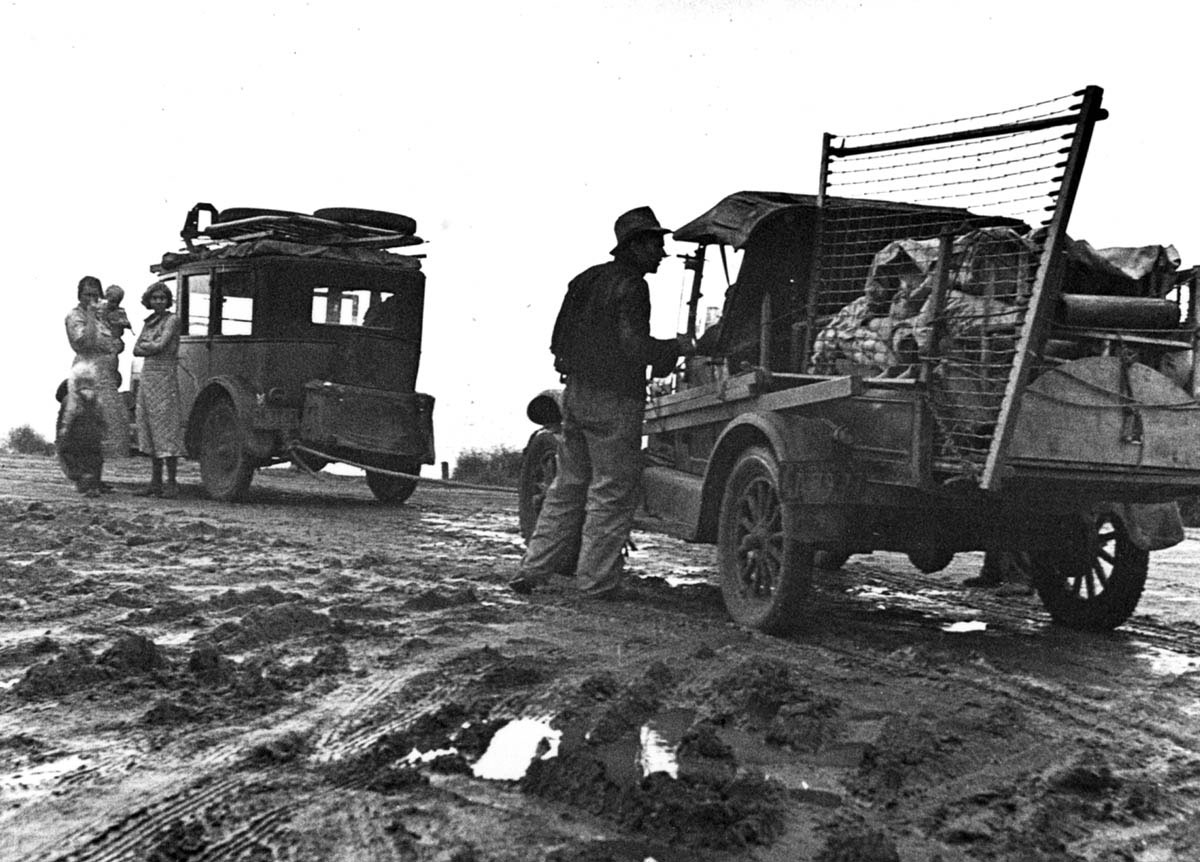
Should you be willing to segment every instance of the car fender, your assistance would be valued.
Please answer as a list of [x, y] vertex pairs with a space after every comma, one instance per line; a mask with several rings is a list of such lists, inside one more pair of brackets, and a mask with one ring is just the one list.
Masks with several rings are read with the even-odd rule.
[[813, 462], [830, 463], [841, 459], [846, 455], [836, 439], [837, 429], [827, 421], [797, 416], [783, 417], [773, 412], [753, 412], [736, 416], [721, 432], [709, 458], [704, 477], [699, 518], [696, 534], [699, 541], [715, 541], [721, 500], [728, 477], [741, 452], [753, 445], [767, 446], [781, 463], [794, 462]]
[[[258, 395], [246, 381], [238, 377], [222, 375], [209, 379], [200, 390], [190, 409], [185, 430], [185, 446], [190, 456], [195, 457], [199, 451], [204, 415], [209, 405], [221, 398], [227, 398], [233, 405], [248, 446], [252, 450], [264, 448], [253, 444], [257, 435], [250, 434], [251, 424], [250, 420], [257, 402]], [[260, 453], [264, 458], [267, 453]], [[260, 455], [256, 450], [253, 454]]]

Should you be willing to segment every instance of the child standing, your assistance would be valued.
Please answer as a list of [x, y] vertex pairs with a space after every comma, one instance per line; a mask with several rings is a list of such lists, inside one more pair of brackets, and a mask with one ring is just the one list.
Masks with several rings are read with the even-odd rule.
[[76, 485], [77, 489], [87, 497], [98, 497], [101, 492], [101, 477], [103, 465], [103, 446], [106, 424], [97, 396], [95, 371], [89, 364], [81, 363], [72, 369], [56, 442], [57, 451], [65, 473]]

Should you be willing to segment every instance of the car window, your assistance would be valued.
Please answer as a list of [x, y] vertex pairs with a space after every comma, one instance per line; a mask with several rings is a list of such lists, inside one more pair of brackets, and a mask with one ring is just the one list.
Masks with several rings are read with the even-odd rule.
[[254, 299], [254, 282], [253, 273], [249, 271], [228, 271], [219, 273], [217, 285], [220, 297], [219, 335], [250, 335], [252, 330]]
[[351, 326], [361, 326], [373, 328], [394, 328], [396, 321], [396, 298], [390, 293], [361, 289], [347, 289], [328, 286], [317, 286], [312, 291], [311, 321], [316, 324]]
[[185, 284], [187, 295], [185, 333], [195, 335], [207, 335], [209, 319], [210, 287], [211, 278], [208, 273], [185, 276]]

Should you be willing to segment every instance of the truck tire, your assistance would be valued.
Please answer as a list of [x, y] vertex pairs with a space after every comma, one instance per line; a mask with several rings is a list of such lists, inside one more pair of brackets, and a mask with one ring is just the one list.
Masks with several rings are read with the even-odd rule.
[[1135, 610], [1144, 588], [1148, 572], [1149, 552], [1134, 546], [1119, 516], [1110, 510], [1102, 508], [1068, 525], [1061, 549], [1031, 553], [1032, 583], [1054, 622], [1075, 629], [1097, 631], [1111, 630], [1125, 622]]
[[779, 492], [779, 469], [777, 460], [769, 450], [761, 447], [751, 447], [741, 454], [730, 473], [720, 505], [718, 529], [718, 557], [721, 589], [728, 612], [735, 622], [771, 634], [785, 634], [798, 628], [804, 622], [801, 615], [810, 597], [814, 554], [813, 546], [799, 542], [792, 534], [792, 524], [784, 515]]
[[256, 466], [246, 450], [241, 427], [233, 404], [227, 398], [221, 398], [207, 407], [202, 419], [199, 461], [201, 481], [206, 492], [212, 499], [222, 501], [234, 501], [242, 498], [250, 486]]
[[[367, 484], [372, 493], [379, 502], [399, 504], [404, 502], [412, 496], [418, 484], [416, 480], [367, 470], [366, 477]], [[388, 469], [415, 475], [419, 474], [420, 465], [410, 461], [399, 461], [393, 465], [389, 465]]]

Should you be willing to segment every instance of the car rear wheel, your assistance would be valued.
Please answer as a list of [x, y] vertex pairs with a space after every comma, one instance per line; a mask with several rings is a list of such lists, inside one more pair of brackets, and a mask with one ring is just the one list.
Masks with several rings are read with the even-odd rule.
[[232, 403], [222, 398], [208, 407], [203, 418], [199, 461], [201, 481], [205, 490], [212, 499], [223, 501], [234, 501], [244, 496], [250, 485], [255, 469], [255, 465], [246, 450], [243, 431]]
[[1112, 511], [1103, 508], [1068, 525], [1061, 548], [1031, 554], [1032, 578], [1039, 597], [1055, 622], [1076, 629], [1101, 631], [1115, 629], [1132, 615], [1141, 597], [1148, 573], [1149, 552], [1134, 545], [1119, 517]]
[[721, 503], [718, 528], [718, 555], [721, 589], [729, 613], [737, 623], [772, 634], [782, 634], [795, 630], [803, 621], [801, 614], [809, 600], [814, 559], [814, 547], [798, 541], [793, 534], [794, 527], [784, 511], [779, 491], [779, 467], [774, 455], [765, 448], [751, 447], [742, 454], [731, 471]]
[[[418, 484], [416, 479], [390, 475], [374, 471], [367, 471], [366, 480], [369, 488], [378, 501], [385, 503], [402, 503], [409, 499], [414, 492]], [[420, 465], [410, 461], [401, 461], [389, 466], [389, 469], [415, 476], [419, 474]]]

